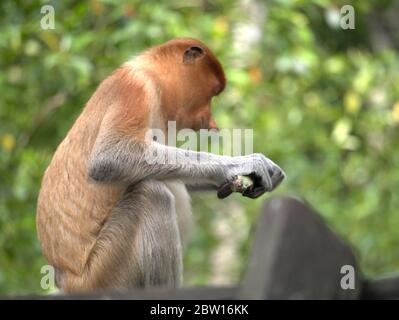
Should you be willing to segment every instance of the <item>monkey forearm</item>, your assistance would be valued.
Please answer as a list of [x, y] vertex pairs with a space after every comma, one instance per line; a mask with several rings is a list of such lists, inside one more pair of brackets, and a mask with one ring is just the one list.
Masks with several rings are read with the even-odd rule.
[[187, 190], [196, 192], [197, 191], [214, 191], [218, 189], [218, 185], [217, 187], [216, 185], [211, 183], [190, 181], [185, 181], [185, 183]]
[[106, 150], [100, 148], [94, 152], [90, 163], [89, 176], [97, 181], [108, 182], [120, 182], [128, 184], [132, 184], [145, 179], [180, 179], [184, 182], [190, 185], [202, 188], [205, 186], [209, 189], [213, 187], [216, 188], [225, 181], [232, 178], [236, 174], [250, 174], [254, 169], [250, 158], [247, 158], [247, 165], [243, 167], [244, 157], [235, 157], [221, 156], [208, 153], [185, 150], [160, 144], [154, 142], [147, 145], [140, 143], [124, 142], [120, 140], [106, 145], [110, 146]]

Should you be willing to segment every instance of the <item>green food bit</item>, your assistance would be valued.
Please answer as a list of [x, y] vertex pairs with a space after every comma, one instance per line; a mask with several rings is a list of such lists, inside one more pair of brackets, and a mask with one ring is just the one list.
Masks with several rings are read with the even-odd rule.
[[240, 176], [239, 178], [243, 179], [242, 180], [242, 187], [245, 189], [253, 185], [253, 183], [252, 179], [247, 176]]

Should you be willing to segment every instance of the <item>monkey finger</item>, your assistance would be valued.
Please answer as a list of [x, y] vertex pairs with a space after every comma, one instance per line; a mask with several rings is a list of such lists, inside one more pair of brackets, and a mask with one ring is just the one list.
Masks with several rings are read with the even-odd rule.
[[245, 190], [242, 194], [243, 196], [248, 197], [252, 199], [254, 199], [260, 196], [266, 192], [266, 189], [262, 186], [258, 187], [252, 188]]
[[230, 181], [227, 183], [226, 183], [220, 187], [217, 193], [217, 195], [219, 199], [223, 199], [227, 197], [231, 194], [233, 193], [233, 192]]

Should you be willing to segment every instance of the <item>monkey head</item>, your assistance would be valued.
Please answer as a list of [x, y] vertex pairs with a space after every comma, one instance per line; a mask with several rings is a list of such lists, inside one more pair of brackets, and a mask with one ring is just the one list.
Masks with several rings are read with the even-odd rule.
[[203, 129], [218, 130], [217, 125], [211, 113], [211, 102], [212, 98], [224, 90], [226, 83], [224, 72], [221, 64], [210, 49], [204, 44], [197, 40], [189, 38], [175, 39], [155, 48], [149, 53], [154, 57], [156, 69], [154, 73], [158, 74], [159, 86], [161, 92], [162, 100], [161, 104], [163, 116], [166, 121], [176, 121], [177, 129], [189, 128], [195, 130]]

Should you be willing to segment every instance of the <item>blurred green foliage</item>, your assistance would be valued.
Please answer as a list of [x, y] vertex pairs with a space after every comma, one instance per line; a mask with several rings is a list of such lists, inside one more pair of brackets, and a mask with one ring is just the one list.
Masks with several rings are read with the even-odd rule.
[[[284, 168], [289, 177], [275, 193], [302, 196], [322, 213], [331, 226], [351, 242], [357, 250], [364, 273], [371, 275], [399, 271], [399, 197], [394, 190], [399, 187], [399, 66], [398, 37], [392, 15], [397, 17], [399, 10], [394, 1], [357, 1], [353, 3], [356, 15], [356, 30], [344, 30], [339, 27], [339, 9], [349, 1], [319, 0], [315, 1], [291, 0], [249, 1], [245, 0], [129, 1], [104, 0], [80, 1], [20, 1], [2, 0], [0, 6], [0, 294], [40, 292], [40, 267], [46, 263], [41, 256], [35, 229], [35, 208], [41, 177], [54, 151], [97, 86], [112, 70], [133, 55], [148, 47], [176, 37], [188, 36], [201, 39], [215, 51], [225, 67], [229, 82], [226, 91], [214, 101], [214, 113], [220, 127], [254, 128], [254, 151], [265, 153]], [[261, 203], [267, 197], [254, 201], [236, 195], [219, 202], [214, 194], [193, 196], [196, 228], [186, 254], [186, 285], [235, 282], [239, 280], [246, 263], [252, 232]], [[40, 7], [49, 3], [55, 7], [55, 30], [40, 29]]]

